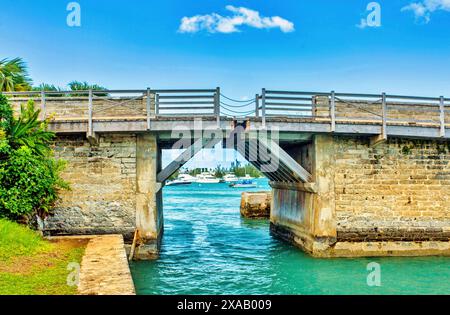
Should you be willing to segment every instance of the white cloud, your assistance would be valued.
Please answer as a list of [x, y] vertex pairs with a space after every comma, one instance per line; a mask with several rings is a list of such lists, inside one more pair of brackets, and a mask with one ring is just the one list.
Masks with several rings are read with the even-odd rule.
[[237, 7], [229, 5], [225, 8], [233, 14], [229, 16], [222, 16], [216, 13], [214, 13], [203, 15], [197, 15], [189, 17], [182, 17], [178, 32], [185, 33], [195, 33], [204, 30], [210, 33], [231, 33], [240, 32], [239, 26], [247, 26], [259, 29], [279, 28], [283, 33], [292, 32], [295, 30], [293, 23], [279, 16], [265, 17], [260, 15], [258, 11], [253, 10], [243, 7]]
[[411, 3], [401, 9], [402, 12], [407, 11], [411, 11], [414, 13], [416, 20], [421, 21], [425, 23], [429, 23], [431, 19], [431, 14], [436, 11], [441, 10], [446, 11], [450, 11], [450, 0], [421, 0], [423, 1], [415, 2]]

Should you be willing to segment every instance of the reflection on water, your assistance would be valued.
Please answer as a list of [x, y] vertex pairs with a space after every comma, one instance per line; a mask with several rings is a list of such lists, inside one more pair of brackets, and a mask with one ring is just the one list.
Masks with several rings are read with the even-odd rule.
[[[194, 184], [189, 186], [173, 186], [164, 188], [164, 201], [165, 233], [163, 239], [161, 256], [157, 261], [132, 263], [131, 267], [138, 294], [450, 294], [450, 258], [439, 257], [409, 258], [314, 259], [294, 247], [278, 241], [269, 235], [269, 224], [267, 220], [254, 220], [242, 219], [239, 213], [240, 195], [242, 190], [230, 188], [225, 184], [198, 185]], [[366, 269], [368, 263], [373, 261], [381, 264], [381, 287], [368, 287], [366, 280], [369, 273]], [[266, 180], [258, 180], [259, 186], [255, 191], [269, 189]]]

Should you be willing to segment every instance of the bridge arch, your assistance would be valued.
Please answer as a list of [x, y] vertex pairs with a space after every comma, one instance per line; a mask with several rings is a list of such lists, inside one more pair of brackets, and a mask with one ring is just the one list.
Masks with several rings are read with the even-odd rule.
[[[180, 129], [175, 132], [154, 134], [148, 133], [138, 135], [138, 182], [154, 178], [154, 185], [142, 186], [148, 190], [138, 189], [138, 193], [142, 194], [143, 204], [138, 204], [137, 213], [137, 227], [139, 232], [141, 245], [136, 252], [137, 257], [145, 257], [157, 253], [163, 232], [163, 204], [161, 191], [167, 179], [189, 161], [203, 149], [212, 148], [220, 142], [224, 148], [234, 149], [259, 170], [270, 180], [270, 184], [273, 190], [273, 201], [271, 217], [271, 228], [274, 233], [291, 241], [290, 236], [284, 232], [280, 232], [279, 223], [301, 224], [308, 231], [315, 228], [319, 237], [336, 238], [336, 229], [332, 222], [334, 214], [328, 210], [332, 207], [325, 208], [326, 213], [315, 214], [316, 205], [320, 203], [324, 208], [333, 201], [322, 198], [330, 183], [326, 172], [319, 171], [329, 162], [323, 152], [315, 153], [327, 145], [327, 136], [313, 135], [308, 133], [271, 131], [266, 129], [252, 130], [249, 123], [245, 121], [238, 122], [234, 120], [230, 122], [229, 128], [224, 130], [212, 128], [196, 129]], [[183, 149], [182, 153], [164, 168], [162, 168], [162, 150]], [[151, 148], [150, 152], [160, 152], [147, 160], [145, 151]], [[139, 167], [143, 163], [148, 163], [148, 167]], [[316, 180], [321, 180], [322, 185], [317, 185]]]

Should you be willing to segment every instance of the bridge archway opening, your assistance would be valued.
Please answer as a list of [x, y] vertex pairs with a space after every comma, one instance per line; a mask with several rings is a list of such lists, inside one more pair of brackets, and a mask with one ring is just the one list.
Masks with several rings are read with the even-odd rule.
[[[141, 237], [140, 242], [154, 247], [148, 251], [159, 252], [164, 229], [164, 188], [167, 181], [190, 161], [200, 157], [199, 163], [202, 163], [201, 156], [206, 154], [209, 158], [210, 167], [205, 163], [206, 168], [217, 166], [223, 162], [223, 158], [217, 159], [217, 155], [237, 157], [239, 162], [250, 164], [269, 179], [269, 185], [274, 189], [285, 189], [285, 187], [280, 188], [279, 184], [291, 186], [296, 190], [298, 185], [306, 185], [312, 181], [313, 139], [311, 135], [298, 133], [294, 135], [277, 131], [273, 132], [265, 130], [251, 130], [247, 127], [232, 125], [230, 129], [192, 130], [167, 134], [162, 133], [142, 135], [143, 138], [148, 137], [149, 141], [157, 148], [157, 155], [149, 161], [151, 166], [147, 175], [138, 173], [141, 179], [147, 183], [149, 176], [156, 176], [155, 190], [144, 191], [142, 195], [144, 203], [138, 206], [137, 217], [138, 230], [140, 235], [148, 235], [147, 239]], [[146, 147], [141, 147], [143, 157], [147, 154]], [[146, 247], [140, 246], [141, 253], [146, 251]], [[179, 201], [182, 203], [184, 198], [180, 197]], [[239, 211], [238, 205], [233, 211]], [[172, 159], [167, 158], [168, 152]], [[271, 189], [266, 186], [265, 190]]]
[[[299, 183], [309, 183], [312, 179], [312, 166], [310, 153], [312, 140], [312, 135], [299, 135], [285, 134], [278, 131], [256, 130], [248, 130], [245, 123], [237, 126], [236, 122], [229, 131], [215, 130], [207, 130], [199, 133], [193, 132], [181, 132], [178, 138], [173, 138], [173, 132], [170, 138], [160, 139], [159, 146], [166, 152], [171, 152], [172, 161], [161, 167], [157, 177], [158, 182], [164, 187], [165, 182], [193, 159], [198, 159], [199, 153], [203, 158], [204, 163], [218, 167], [220, 163], [227, 164], [237, 161], [242, 162], [247, 162], [252, 165], [272, 182]], [[230, 158], [234, 153], [234, 158]]]

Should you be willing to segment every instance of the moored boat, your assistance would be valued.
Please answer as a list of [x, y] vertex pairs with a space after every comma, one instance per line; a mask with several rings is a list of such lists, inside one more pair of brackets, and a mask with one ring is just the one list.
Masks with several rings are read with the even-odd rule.
[[217, 178], [208, 172], [206, 172], [199, 174], [196, 178], [196, 182], [202, 184], [213, 184], [220, 183], [220, 179]]
[[231, 184], [229, 183], [234, 183], [239, 181], [239, 178], [234, 174], [227, 174], [223, 177], [223, 181], [226, 183]]
[[243, 177], [241, 177], [238, 179], [243, 181], [244, 180], [253, 180], [254, 178], [247, 174]]
[[256, 188], [257, 186], [257, 185], [254, 181], [250, 180], [245, 180], [232, 184], [228, 185], [233, 188]]
[[177, 179], [169, 181], [166, 184], [166, 186], [172, 186], [185, 185], [189, 185], [196, 181], [196, 178], [187, 174], [180, 174], [177, 178]]

